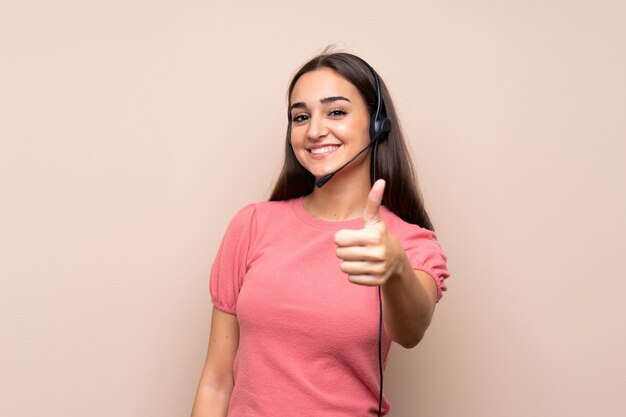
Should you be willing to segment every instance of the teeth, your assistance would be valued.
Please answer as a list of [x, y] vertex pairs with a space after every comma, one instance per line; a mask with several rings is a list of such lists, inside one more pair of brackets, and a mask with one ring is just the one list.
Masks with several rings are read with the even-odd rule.
[[338, 145], [334, 145], [332, 146], [327, 146], [320, 148], [311, 149], [311, 153], [316, 154], [321, 154], [332, 151], [333, 150], [338, 147]]

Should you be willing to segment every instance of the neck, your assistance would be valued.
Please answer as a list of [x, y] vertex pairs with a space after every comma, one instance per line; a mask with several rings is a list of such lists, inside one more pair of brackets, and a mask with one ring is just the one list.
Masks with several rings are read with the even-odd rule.
[[310, 214], [322, 220], [337, 221], [350, 220], [361, 216], [367, 201], [368, 195], [371, 187], [370, 182], [369, 163], [363, 163], [354, 169], [348, 170], [349, 167], [339, 172], [322, 187], [320, 188], [315, 187], [312, 193], [304, 197], [304, 207]]

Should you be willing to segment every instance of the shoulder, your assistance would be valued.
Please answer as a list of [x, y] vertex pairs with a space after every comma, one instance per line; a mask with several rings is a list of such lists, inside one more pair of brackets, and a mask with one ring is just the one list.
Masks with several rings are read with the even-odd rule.
[[265, 213], [272, 213], [281, 212], [287, 210], [292, 202], [294, 201], [292, 198], [291, 200], [271, 201], [260, 201], [253, 204], [258, 211]]
[[229, 223], [229, 228], [239, 228], [243, 226], [249, 225], [254, 218], [256, 213], [256, 203], [250, 203], [238, 209], [237, 211], [231, 219]]
[[436, 236], [434, 232], [418, 225], [407, 222], [382, 205], [381, 212], [387, 228], [394, 236], [400, 240], [415, 238], [421, 238], [429, 240], [437, 240]]
[[407, 250], [411, 249], [417, 251], [435, 253], [445, 261], [448, 257], [443, 250], [435, 232], [415, 224], [409, 223], [400, 218], [394, 213], [383, 207], [381, 213], [387, 229], [403, 246]]
[[230, 223], [233, 225], [241, 225], [239, 226], [256, 224], [258, 222], [265, 223], [270, 220], [284, 217], [287, 211], [291, 209], [290, 207], [294, 200], [287, 200], [283, 201], [260, 201], [247, 204], [239, 209], [233, 217]]
[[249, 210], [254, 210], [256, 217], [261, 219], [270, 218], [274, 218], [284, 216], [287, 211], [291, 210], [291, 205], [294, 200], [287, 200], [283, 201], [261, 201], [250, 204], [245, 207], [250, 207]]
[[436, 234], [431, 230], [406, 222], [390, 211], [383, 207], [381, 211], [387, 229], [401, 244], [413, 269], [424, 271], [434, 279], [437, 286], [437, 302], [441, 299], [443, 292], [448, 289], [444, 281], [450, 276], [450, 272], [447, 267], [447, 256], [437, 239]]

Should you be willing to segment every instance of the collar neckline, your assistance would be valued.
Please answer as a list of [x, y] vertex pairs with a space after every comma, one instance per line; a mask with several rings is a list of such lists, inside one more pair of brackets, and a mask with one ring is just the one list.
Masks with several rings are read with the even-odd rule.
[[348, 220], [335, 221], [327, 220], [323, 220], [316, 217], [307, 212], [304, 207], [303, 197], [299, 197], [291, 200], [291, 206], [295, 214], [299, 219], [303, 223], [318, 229], [329, 230], [333, 230], [337, 231], [343, 229], [357, 229], [363, 227], [363, 219], [360, 217]]

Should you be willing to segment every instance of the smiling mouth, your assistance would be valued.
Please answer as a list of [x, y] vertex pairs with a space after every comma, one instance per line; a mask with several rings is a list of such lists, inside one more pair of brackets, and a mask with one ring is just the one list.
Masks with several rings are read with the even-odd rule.
[[317, 148], [309, 149], [308, 152], [315, 156], [319, 157], [327, 155], [333, 152], [342, 145], [328, 145], [326, 146]]

